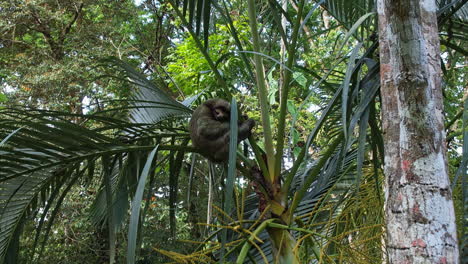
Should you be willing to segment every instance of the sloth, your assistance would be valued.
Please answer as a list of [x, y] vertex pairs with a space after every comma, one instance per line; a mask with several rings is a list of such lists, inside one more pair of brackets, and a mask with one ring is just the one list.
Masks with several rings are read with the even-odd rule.
[[[226, 101], [222, 99], [210, 99], [201, 104], [193, 113], [189, 125], [190, 136], [194, 147], [205, 157], [214, 162], [221, 163], [228, 160], [229, 152], [230, 130], [230, 104]], [[256, 122], [252, 119], [244, 118], [247, 120], [238, 122], [238, 143], [251, 135], [251, 131]]]

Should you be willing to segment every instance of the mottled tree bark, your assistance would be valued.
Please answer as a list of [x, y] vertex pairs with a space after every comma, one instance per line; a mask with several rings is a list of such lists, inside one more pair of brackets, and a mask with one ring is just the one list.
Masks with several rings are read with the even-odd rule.
[[444, 126], [443, 121], [443, 107], [441, 85], [440, 55], [435, 0], [378, 0], [379, 35], [380, 47], [382, 107], [385, 148], [385, 166], [386, 184], [385, 189], [387, 233], [387, 250], [390, 263], [458, 263], [458, 250], [454, 210], [448, 175]]

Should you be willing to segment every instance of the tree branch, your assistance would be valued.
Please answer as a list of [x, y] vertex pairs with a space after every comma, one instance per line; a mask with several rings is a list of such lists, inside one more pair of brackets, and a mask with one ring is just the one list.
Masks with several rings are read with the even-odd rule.
[[81, 2], [79, 6], [77, 9], [73, 18], [69, 23], [62, 31], [60, 35], [60, 43], [62, 44], [64, 40], [66, 35], [70, 32], [71, 28], [75, 23], [78, 18], [81, 14], [84, 4], [82, 3]]

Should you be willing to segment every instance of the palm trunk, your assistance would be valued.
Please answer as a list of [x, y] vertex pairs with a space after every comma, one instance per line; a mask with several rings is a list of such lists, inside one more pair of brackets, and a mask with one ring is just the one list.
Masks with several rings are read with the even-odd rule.
[[300, 263], [298, 259], [297, 255], [294, 254], [293, 250], [296, 245], [296, 241], [289, 231], [285, 229], [273, 228], [267, 228], [268, 233], [273, 243], [273, 263], [281, 264], [286, 263], [291, 264]]

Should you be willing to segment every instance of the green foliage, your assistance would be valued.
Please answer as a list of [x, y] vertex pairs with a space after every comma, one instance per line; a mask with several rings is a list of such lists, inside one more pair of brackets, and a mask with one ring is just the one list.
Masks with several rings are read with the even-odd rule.
[[[84, 260], [94, 263], [99, 263], [107, 261], [106, 245], [105, 243], [107, 235], [103, 230], [96, 229], [89, 220], [90, 206], [94, 198], [96, 191], [96, 187], [94, 184], [87, 187], [81, 186], [73, 189], [68, 195], [63, 204], [59, 214], [56, 218], [51, 230], [44, 248], [41, 252], [42, 254], [41, 263], [60, 263], [66, 258], [68, 263], [83, 263]], [[35, 234], [37, 230], [36, 224], [39, 220], [38, 216], [31, 215], [23, 228], [24, 233], [29, 235], [22, 236], [19, 263], [30, 263], [34, 242]], [[50, 221], [50, 215], [46, 221]]]
[[132, 1], [127, 1], [110, 4], [105, 1], [71, 1], [59, 2], [47, 0], [38, 1], [2, 1], [0, 19], [1, 32], [0, 59], [5, 77], [1, 82], [12, 89], [3, 91], [9, 97], [8, 104], [22, 104], [49, 108], [81, 113], [81, 105], [86, 97], [90, 101], [102, 100], [126, 95], [128, 91], [112, 88], [112, 82], [96, 80], [102, 73], [97, 70], [99, 59], [116, 54], [127, 53], [131, 46], [129, 42], [136, 20], [132, 19], [132, 15], [137, 9], [133, 6]]
[[[8, 227], [0, 229], [0, 254], [14, 254], [15, 229], [24, 226], [19, 250], [22, 261], [41, 255], [41, 262], [60, 263], [64, 258], [69, 263], [103, 263], [109, 261], [108, 249], [113, 248], [110, 229], [115, 232], [116, 263], [124, 263], [127, 258], [127, 236], [131, 234], [131, 249], [140, 263], [162, 263], [171, 260], [201, 262], [216, 261], [225, 251], [226, 261], [274, 262], [274, 244], [287, 233], [289, 254], [304, 262], [377, 263], [383, 255], [382, 171], [383, 151], [381, 130], [376, 40], [370, 34], [376, 30], [371, 16], [358, 27], [348, 32], [374, 5], [367, 1], [325, 1], [318, 9], [313, 2], [299, 1], [297, 6], [289, 4], [287, 10], [281, 10], [281, 2], [252, 2], [258, 19], [250, 19], [245, 1], [216, 2], [206, 1], [144, 1], [137, 8], [132, 1], [1, 1], [0, 26], [0, 80], [2, 84], [0, 116], [0, 170], [0, 225]], [[253, 137], [238, 148], [238, 176], [232, 186], [225, 186], [226, 173], [223, 166], [214, 166], [188, 152], [197, 152], [188, 144], [187, 117], [191, 107], [210, 97], [234, 97], [240, 106], [239, 110], [257, 121]], [[465, 61], [459, 51], [449, 48], [450, 43], [463, 47], [464, 42], [454, 34], [443, 47], [448, 144], [451, 175], [460, 167], [463, 125], [460, 112], [466, 80], [466, 68], [458, 67]], [[265, 152], [268, 144], [275, 146], [284, 140], [284, 149], [279, 155], [283, 160], [278, 172]], [[462, 186], [457, 184], [454, 190], [459, 228], [463, 220]], [[142, 171], [150, 153], [157, 146], [157, 157]], [[267, 142], [265, 116], [271, 125], [271, 142]], [[63, 112], [10, 107], [19, 104]], [[266, 102], [259, 101], [262, 84], [267, 89]], [[222, 206], [232, 202], [236, 203], [232, 211]], [[233, 181], [234, 169], [231, 163], [229, 183]], [[249, 23], [257, 26], [258, 35], [253, 33]], [[252, 42], [253, 36], [260, 37], [256, 47]], [[234, 190], [232, 197], [226, 197], [227, 190]], [[87, 101], [95, 104], [87, 109], [84, 105]], [[130, 214], [129, 205], [133, 202], [134, 213]], [[218, 243], [226, 234], [226, 244]], [[38, 238], [28, 235], [39, 231]], [[264, 68], [259, 70], [258, 57]], [[283, 122], [284, 132], [277, 129]], [[263, 81], [259, 72], [266, 74]]]
[[[206, 60], [196, 45], [193, 38], [189, 36], [185, 36], [181, 42], [171, 49], [168, 58], [171, 62], [167, 66], [167, 70], [173, 77], [178, 87], [186, 94], [196, 94], [205, 91], [216, 90], [217, 84], [216, 80]], [[234, 53], [235, 45], [234, 41], [230, 35], [226, 26], [222, 25], [217, 25], [218, 32], [209, 35], [209, 54], [216, 63], [221, 74], [225, 78], [227, 82], [237, 88], [246, 86], [243, 66], [238, 54]], [[236, 29], [241, 32], [240, 35], [243, 41], [247, 41], [246, 27], [240, 23], [235, 23], [240, 27]], [[172, 89], [177, 90], [174, 86]]]

